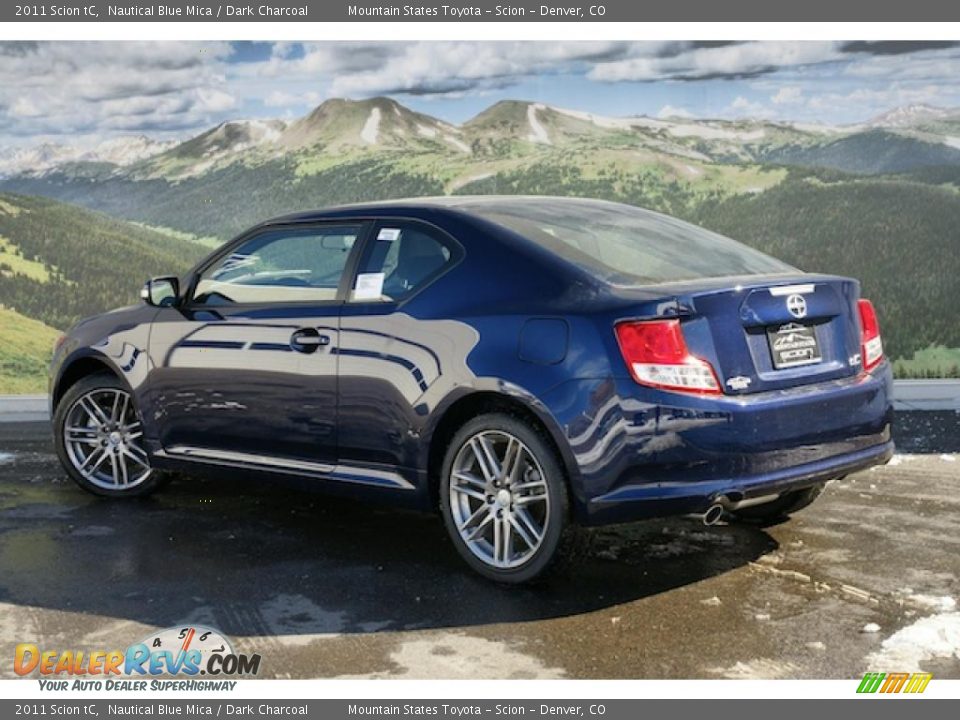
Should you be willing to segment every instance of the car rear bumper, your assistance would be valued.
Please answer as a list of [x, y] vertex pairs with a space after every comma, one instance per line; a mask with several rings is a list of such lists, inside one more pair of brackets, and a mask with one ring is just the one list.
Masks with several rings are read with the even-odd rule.
[[586, 524], [602, 525], [654, 517], [691, 513], [701, 513], [722, 499], [732, 503], [804, 488], [887, 462], [894, 454], [894, 443], [890, 440], [882, 444], [846, 454], [755, 475], [702, 481], [625, 485], [612, 492], [589, 500]]
[[885, 462], [892, 456], [892, 373], [887, 362], [870, 374], [753, 395], [713, 397], [689, 396], [640, 388], [629, 379], [580, 383], [555, 392], [549, 404], [566, 435], [567, 459], [577, 520], [584, 525], [599, 525], [667, 515], [702, 512], [724, 495], [731, 502], [798, 489]]

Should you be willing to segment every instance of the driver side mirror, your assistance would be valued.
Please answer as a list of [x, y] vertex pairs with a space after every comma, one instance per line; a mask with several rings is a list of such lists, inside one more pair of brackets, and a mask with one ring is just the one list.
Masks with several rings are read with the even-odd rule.
[[173, 276], [164, 276], [151, 279], [147, 281], [141, 290], [141, 299], [149, 305], [157, 307], [166, 307], [175, 304], [179, 294], [179, 281], [177, 277]]

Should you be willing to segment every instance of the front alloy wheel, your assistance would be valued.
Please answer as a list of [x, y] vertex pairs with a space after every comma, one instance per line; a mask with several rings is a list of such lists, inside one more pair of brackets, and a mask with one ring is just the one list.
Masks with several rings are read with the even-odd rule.
[[143, 424], [129, 392], [114, 376], [96, 375], [85, 378], [69, 389], [58, 406], [55, 416], [55, 429], [58, 454], [64, 467], [75, 481], [86, 490], [101, 495], [141, 495], [154, 489], [157, 484], [157, 474], [151, 467], [149, 457], [143, 445]]
[[504, 582], [524, 582], [541, 574], [552, 561], [565, 525], [567, 498], [559, 464], [552, 449], [539, 433], [515, 418], [503, 414], [478, 417], [466, 425], [454, 438], [447, 453], [441, 490], [443, 515], [449, 532], [458, 550], [471, 566], [487, 577]]

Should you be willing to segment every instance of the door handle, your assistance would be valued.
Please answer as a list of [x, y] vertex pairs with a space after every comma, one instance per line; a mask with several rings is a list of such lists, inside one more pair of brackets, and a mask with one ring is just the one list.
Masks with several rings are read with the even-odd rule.
[[305, 328], [295, 331], [292, 335], [290, 341], [290, 345], [293, 350], [304, 353], [314, 353], [318, 348], [330, 345], [330, 337], [322, 334], [315, 328]]

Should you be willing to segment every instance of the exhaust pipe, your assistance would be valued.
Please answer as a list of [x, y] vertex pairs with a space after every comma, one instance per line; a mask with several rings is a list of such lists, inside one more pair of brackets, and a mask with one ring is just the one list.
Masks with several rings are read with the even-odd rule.
[[701, 519], [704, 525], [711, 526], [719, 522], [723, 515], [724, 511], [724, 507], [721, 503], [716, 503], [706, 510], [702, 515]]
[[725, 495], [715, 498], [712, 505], [702, 513], [696, 513], [686, 516], [692, 518], [699, 519], [707, 526], [715, 525], [721, 520], [725, 511], [734, 512], [739, 509], [769, 503], [779, 498], [780, 494], [773, 494], [744, 499], [742, 495], [736, 494], [742, 499], [734, 500]]
[[709, 526], [717, 524], [722, 518], [724, 511], [724, 506], [721, 502], [716, 502], [703, 512], [691, 514], [686, 517], [688, 517], [700, 520], [704, 525]]

